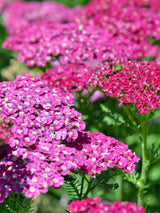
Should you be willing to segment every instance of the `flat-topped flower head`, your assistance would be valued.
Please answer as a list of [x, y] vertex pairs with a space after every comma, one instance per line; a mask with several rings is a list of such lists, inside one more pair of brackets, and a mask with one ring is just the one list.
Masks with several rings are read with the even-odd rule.
[[[43, 81], [39, 78], [30, 76], [27, 73], [22, 76], [17, 76], [15, 80], [10, 82], [4, 82], [0, 83], [0, 118], [1, 122], [0, 129], [0, 138], [5, 143], [0, 146], [1, 154], [0, 164], [3, 166], [3, 172], [1, 169], [0, 182], [1, 183], [0, 192], [1, 202], [3, 202], [7, 196], [15, 190], [20, 193], [25, 193], [27, 197], [35, 197], [41, 192], [46, 193], [48, 189], [48, 186], [53, 186], [58, 189], [64, 182], [63, 176], [67, 175], [71, 171], [79, 168], [77, 161], [83, 163], [86, 157], [78, 154], [75, 148], [66, 147], [66, 145], [62, 144], [64, 141], [73, 145], [76, 140], [85, 127], [85, 123], [81, 118], [81, 114], [72, 108], [74, 100], [72, 94], [64, 94], [55, 89], [51, 89], [47, 86], [47, 82]], [[12, 165], [13, 169], [8, 172], [8, 165]], [[12, 180], [12, 176], [17, 174], [16, 178]], [[18, 188], [22, 184], [23, 191]], [[22, 176], [26, 175], [25, 180]], [[12, 182], [11, 186], [8, 181]]]
[[75, 63], [81, 63], [95, 59], [99, 61], [113, 60], [123, 59], [121, 60], [136, 59], [137, 57], [137, 53], [139, 49], [138, 45], [126, 39], [118, 37], [114, 38], [111, 34], [108, 33], [106, 29], [101, 29], [89, 24], [85, 26], [81, 24], [76, 23], [64, 24], [60, 24], [52, 22], [48, 23], [31, 25], [20, 30], [20, 32], [7, 38], [3, 45], [4, 48], [8, 48], [13, 50], [19, 53], [18, 61], [26, 63], [29, 66], [35, 65], [40, 66], [45, 66], [47, 62], [53, 62], [55, 58], [59, 60], [60, 64]]
[[64, 144], [60, 144], [56, 141], [49, 142], [41, 140], [43, 141], [33, 146], [23, 148], [19, 147], [13, 148], [8, 145], [0, 145], [0, 163], [1, 167], [0, 172], [0, 203], [5, 201], [6, 198], [15, 191], [18, 193], [25, 193], [26, 197], [31, 198], [38, 196], [41, 193], [47, 193], [49, 185], [55, 188], [60, 188], [64, 181], [64, 176], [81, 166], [78, 164], [83, 164], [83, 161], [85, 161], [85, 156], [81, 155], [82, 153], [74, 148], [70, 148], [65, 146]]
[[83, 153], [87, 157], [84, 165], [83, 165], [81, 170], [88, 174], [91, 174], [93, 178], [94, 177], [98, 174], [105, 170], [109, 167], [110, 168], [114, 168], [112, 167], [116, 166], [129, 173], [133, 173], [135, 169], [135, 163], [139, 161], [141, 159], [129, 150], [127, 145], [119, 141], [114, 138], [103, 135], [105, 134], [93, 132], [95, 133], [92, 133], [88, 132], [88, 135], [91, 140], [91, 142], [87, 144], [87, 143], [83, 145], [82, 151]]
[[140, 46], [138, 54], [137, 52], [137, 57], [142, 58], [147, 55], [146, 54], [151, 48], [151, 44], [147, 41], [147, 37], [152, 37], [156, 39], [160, 39], [160, 29], [159, 25], [160, 21], [160, 14], [151, 8], [141, 7], [138, 6], [138, 3], [143, 5], [143, 3], [150, 4], [155, 1], [148, 1], [124, 0], [120, 1], [114, 0], [110, 1], [106, 0], [94, 0], [89, 2], [89, 3], [79, 15], [76, 20], [77, 22], [86, 24], [91, 23], [101, 28], [107, 29], [109, 33], [115, 36], [118, 36], [122, 38], [126, 38], [133, 42], [137, 43]]
[[[6, 27], [8, 32], [12, 34], [16, 32], [20, 27], [33, 24], [35, 23], [49, 21], [53, 21], [57, 22], [64, 23], [72, 22], [77, 12], [80, 12], [81, 8], [79, 7], [71, 9], [66, 6], [61, 4], [57, 2], [48, 2], [50, 1], [38, 2], [35, 1], [31, 2], [27, 2], [18, 0], [18, 1], [11, 2], [7, 9], [6, 10], [4, 16], [4, 23]], [[16, 14], [15, 12], [15, 7], [17, 10]]]
[[131, 202], [126, 202], [116, 201], [115, 203], [111, 204], [106, 203], [102, 203], [100, 198], [98, 197], [94, 198], [88, 198], [84, 200], [79, 201], [81, 200], [72, 201], [69, 205], [68, 210], [72, 212], [73, 213], [110, 213], [119, 213], [123, 212], [136, 213], [145, 213], [145, 210], [143, 209], [135, 203]]
[[66, 92], [81, 91], [86, 88], [86, 85], [88, 85], [88, 81], [92, 75], [93, 69], [83, 64], [79, 64], [75, 63], [76, 64], [67, 64], [63, 66], [59, 66], [59, 67], [54, 69], [54, 68], [46, 72], [42, 75], [42, 79], [44, 79], [48, 81], [49, 86], [54, 87], [60, 88], [61, 90]]
[[46, 81], [42, 81], [39, 77], [31, 77], [27, 73], [22, 76], [18, 75], [14, 81], [8, 82], [2, 82], [0, 85], [0, 120], [4, 122], [9, 126], [12, 136], [9, 141], [10, 146], [14, 147], [18, 145], [20, 147], [33, 145], [40, 142], [40, 139], [45, 140], [65, 140], [69, 141], [74, 138], [78, 137], [78, 132], [84, 130], [85, 126], [84, 121], [80, 118], [81, 114], [72, 108], [74, 99], [71, 93], [67, 95], [63, 94], [57, 90], [48, 88]]
[[33, 145], [21, 147], [17, 145], [16, 147], [10, 147], [8, 143], [0, 146], [0, 162], [1, 166], [0, 175], [0, 202], [4, 202], [8, 195], [12, 194], [15, 190], [19, 193], [25, 193], [26, 196], [30, 198], [38, 196], [41, 193], [47, 193], [49, 185], [59, 189], [64, 182], [64, 176], [77, 169], [78, 169], [87, 174], [91, 174], [94, 179], [97, 173], [98, 174], [110, 167], [111, 168], [116, 166], [129, 173], [133, 172], [135, 167], [134, 163], [139, 161], [139, 157], [138, 157], [128, 149], [128, 146], [111, 137], [107, 137], [101, 133], [96, 133], [84, 132], [79, 134], [78, 138], [72, 143], [61, 141], [44, 139], [44, 137], [41, 137], [39, 142]]
[[115, 97], [119, 99], [121, 105], [124, 103], [131, 103], [137, 107], [140, 113], [147, 113], [149, 110], [156, 109], [160, 106], [160, 84], [159, 86], [160, 78], [160, 64], [157, 62], [152, 62], [142, 61], [140, 62], [131, 61], [118, 64], [108, 63], [99, 65], [95, 70], [95, 72], [91, 77], [90, 81], [95, 87], [96, 85], [100, 86], [107, 96]]

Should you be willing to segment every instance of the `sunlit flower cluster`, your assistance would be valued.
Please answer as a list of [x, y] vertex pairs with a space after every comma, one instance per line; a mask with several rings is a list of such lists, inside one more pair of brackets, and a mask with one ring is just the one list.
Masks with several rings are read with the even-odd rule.
[[130, 202], [126, 202], [116, 201], [115, 203], [111, 204], [106, 203], [102, 203], [100, 198], [96, 197], [97, 198], [88, 198], [84, 200], [78, 201], [80, 200], [72, 201], [69, 205], [68, 210], [72, 212], [73, 213], [123, 213], [127, 212], [132, 213], [145, 213], [145, 212], [142, 208], [142, 207], [136, 205], [138, 204]]
[[32, 25], [24, 28], [20, 30], [20, 32], [15, 35], [8, 37], [3, 45], [4, 48], [8, 48], [13, 50], [19, 53], [18, 59], [20, 62], [24, 62], [29, 66], [35, 65], [40, 66], [45, 66], [47, 62], [51, 62], [55, 60], [55, 57], [58, 58], [61, 64], [74, 63], [76, 62], [81, 63], [85, 61], [91, 61], [96, 58], [99, 61], [103, 61], [116, 59], [120, 59], [127, 60], [128, 58], [133, 59], [137, 59], [137, 52], [140, 52], [139, 46], [125, 38], [114, 37], [110, 34], [104, 29], [94, 27], [96, 26], [88, 25], [84, 26], [81, 24], [74, 23], [66, 24], [60, 24], [52, 22], [48, 22], [50, 23]]
[[128, 149], [128, 146], [119, 141], [114, 138], [103, 135], [105, 134], [99, 133], [92, 133], [88, 132], [88, 134], [91, 139], [91, 143], [87, 144], [87, 143], [83, 145], [83, 155], [86, 155], [87, 157], [85, 164], [82, 168], [83, 172], [91, 174], [94, 178], [97, 173], [99, 174], [103, 171], [107, 169], [107, 167], [113, 168], [115, 165], [119, 168], [120, 168], [129, 173], [133, 173], [135, 169], [135, 165], [134, 163], [139, 161], [141, 159], [138, 157]]
[[13, 147], [17, 145], [23, 147], [23, 146], [34, 145], [37, 141], [44, 140], [53, 140], [51, 139], [60, 140], [65, 140], [69, 141], [78, 137], [78, 132], [84, 130], [85, 126], [84, 121], [79, 117], [82, 115], [70, 107], [73, 105], [74, 97], [70, 94], [67, 96], [62, 94], [56, 90], [50, 90], [47, 85], [47, 82], [41, 80], [37, 77], [30, 77], [27, 73], [22, 76], [18, 75], [15, 81], [9, 82], [2, 82], [0, 86], [0, 117], [1, 121], [8, 122], [12, 127], [10, 132], [14, 135], [10, 139], [9, 144]]
[[160, 64], [157, 62], [151, 62], [143, 61], [139, 62], [129, 61], [130, 62], [120, 63], [121, 64], [108, 63], [100, 65], [95, 68], [95, 72], [90, 79], [90, 83], [92, 82], [94, 86], [99, 85], [105, 93], [109, 96], [118, 98], [121, 106], [124, 103], [131, 103], [137, 107], [140, 113], [146, 113], [152, 109], [157, 109], [160, 104], [160, 84], [159, 86], [160, 78]]
[[24, 189], [20, 191], [25, 193], [27, 197], [35, 197], [41, 192], [47, 192], [49, 186], [60, 187], [64, 182], [63, 176], [67, 174], [71, 171], [77, 169], [79, 164], [83, 163], [86, 157], [78, 154], [75, 148], [70, 148], [60, 142], [64, 141], [73, 144], [79, 136], [80, 132], [84, 131], [85, 125], [84, 121], [79, 117], [82, 115], [70, 107], [73, 105], [73, 96], [70, 94], [66, 95], [61, 93], [56, 90], [52, 90], [47, 87], [47, 82], [42, 81], [37, 77], [30, 77], [27, 73], [22, 76], [17, 76], [16, 80], [9, 82], [2, 82], [0, 85], [0, 104], [1, 138], [7, 145], [1, 145], [1, 164], [3, 167], [0, 178], [1, 185], [0, 190], [1, 203], [5, 198], [15, 190], [18, 192], [21, 185]]

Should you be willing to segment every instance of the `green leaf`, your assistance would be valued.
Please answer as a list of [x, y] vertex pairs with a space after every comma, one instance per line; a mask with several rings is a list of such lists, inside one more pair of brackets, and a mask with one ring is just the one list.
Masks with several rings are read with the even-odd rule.
[[100, 104], [100, 106], [103, 112], [107, 113], [106, 114], [103, 119], [104, 122], [108, 125], [119, 126], [126, 123], [124, 117], [120, 114], [116, 112], [112, 112], [108, 107], [102, 104]]

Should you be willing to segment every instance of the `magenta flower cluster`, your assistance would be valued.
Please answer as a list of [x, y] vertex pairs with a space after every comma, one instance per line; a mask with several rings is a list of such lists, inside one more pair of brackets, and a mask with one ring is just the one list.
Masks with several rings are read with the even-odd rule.
[[82, 63], [85, 61], [91, 61], [95, 59], [99, 61], [103, 61], [115, 59], [119, 60], [120, 59], [127, 60], [128, 58], [133, 59], [137, 59], [137, 52], [141, 51], [138, 46], [138, 45], [124, 38], [114, 37], [110, 34], [104, 29], [95, 27], [95, 26], [88, 24], [84, 26], [84, 25], [76, 23], [62, 24], [52, 22], [48, 22], [50, 23], [38, 24], [29, 26], [24, 28], [20, 30], [20, 32], [7, 38], [3, 45], [4, 48], [8, 48], [13, 50], [19, 53], [18, 61], [24, 62], [29, 66], [35, 65], [40, 66], [45, 66], [47, 62], [51, 62], [55, 59], [54, 57], [58, 58], [61, 64], [74, 63]]
[[142, 207], [136, 205], [138, 204], [130, 202], [126, 202], [116, 201], [115, 203], [111, 204], [106, 203], [102, 203], [100, 198], [98, 197], [95, 198], [88, 198], [84, 200], [78, 201], [80, 200], [72, 201], [69, 205], [68, 210], [72, 212], [73, 213], [127, 213], [125, 212], [132, 213], [145, 213], [145, 210], [142, 209]]
[[50, 90], [47, 86], [47, 82], [41, 81], [40, 78], [30, 77], [27, 73], [23, 76], [17, 76], [16, 80], [12, 82], [2, 82], [0, 85], [0, 120], [5, 122], [9, 122], [11, 125], [14, 124], [11, 129], [11, 133], [15, 139], [9, 141], [10, 146], [13, 147], [17, 145], [22, 147], [35, 144], [38, 140], [50, 140], [54, 139], [59, 140], [68, 140], [66, 141], [75, 140], [78, 136], [78, 132], [79, 132], [85, 129], [85, 125], [84, 121], [80, 118], [81, 114], [76, 111], [72, 108], [70, 108], [73, 104], [74, 99], [71, 93], [67, 95], [69, 96], [65, 96], [56, 90]]
[[[96, 85], [100, 86], [107, 96], [115, 97], [119, 99], [120, 103], [120, 107], [124, 103], [131, 103], [137, 107], [140, 113], [146, 113], [152, 109], [157, 109], [160, 104], [160, 88], [159, 84], [160, 80], [160, 65], [158, 62], [154, 62], [140, 61], [142, 62], [128, 61], [130, 62], [119, 63], [121, 64], [108, 63], [97, 66], [90, 80], [95, 87]], [[116, 67], [119, 67], [120, 71], [116, 70]]]
[[[82, 7], [78, 7], [73, 9], [68, 8], [68, 7], [57, 2], [50, 1], [38, 2], [35, 1], [31, 2], [27, 2], [19, 0], [13, 2], [9, 5], [5, 11], [4, 16], [4, 23], [9, 33], [15, 33], [20, 27], [30, 25], [41, 22], [52, 21], [63, 23], [67, 23], [73, 21], [76, 14], [80, 12], [81, 8]], [[16, 14], [15, 11], [15, 7], [16, 9]]]
[[81, 114], [73, 108], [73, 96], [48, 87], [46, 82], [37, 77], [32, 77], [25, 73], [23, 76], [18, 75], [14, 81], [10, 82], [2, 82], [0, 85], [0, 118], [1, 122], [0, 131], [1, 139], [5, 142], [1, 146], [0, 165], [1, 163], [0, 178], [0, 202], [3, 202], [8, 195], [15, 191], [19, 193], [24, 193], [28, 197], [35, 197], [41, 192], [46, 193], [49, 185], [58, 188], [64, 183], [64, 176], [77, 169], [79, 169], [87, 174], [91, 174], [93, 178], [100, 172], [116, 165], [125, 171], [130, 173], [134, 172], [135, 167], [134, 163], [140, 161], [138, 157], [127, 148], [129, 147], [113, 138], [107, 137], [101, 133], [96, 133], [84, 132], [85, 124], [81, 118]]
[[86, 88], [86, 87], [91, 76], [93, 71], [93, 69], [83, 64], [73, 63], [75, 64], [67, 64], [63, 66], [59, 66], [58, 68], [52, 69], [46, 72], [42, 75], [42, 79], [44, 79], [48, 81], [49, 86], [53, 87], [57, 87], [61, 89], [63, 91], [70, 92], [77, 91], [81, 91]]
[[[147, 37], [153, 37], [159, 40], [160, 36], [160, 14], [152, 8], [140, 7], [140, 5], [155, 5], [154, 8], [159, 8], [160, 4], [158, 1], [137, 1], [133, 0], [129, 1], [124, 0], [120, 1], [115, 0], [111, 1], [105, 0], [93, 0], [89, 2], [89, 3], [80, 14], [77, 19], [80, 23], [83, 22], [87, 24], [89, 22], [101, 28], [107, 29], [112, 35], [121, 37], [126, 38], [133, 42], [137, 43], [146, 54], [150, 50], [151, 46], [147, 40]], [[142, 52], [138, 52], [138, 57], [143, 57]]]
[[119, 141], [114, 138], [105, 136], [104, 134], [100, 133], [92, 133], [88, 132], [88, 134], [91, 139], [91, 143], [87, 144], [84, 144], [82, 149], [83, 155], [87, 155], [86, 161], [84, 165], [81, 169], [86, 173], [88, 173], [92, 175], [92, 177], [95, 177], [97, 173], [100, 174], [102, 170], [103, 171], [107, 169], [107, 167], [113, 168], [115, 165], [119, 168], [120, 168], [129, 173], [133, 173], [135, 169], [135, 165], [134, 163], [139, 161], [141, 159], [138, 157], [128, 149], [128, 146]]

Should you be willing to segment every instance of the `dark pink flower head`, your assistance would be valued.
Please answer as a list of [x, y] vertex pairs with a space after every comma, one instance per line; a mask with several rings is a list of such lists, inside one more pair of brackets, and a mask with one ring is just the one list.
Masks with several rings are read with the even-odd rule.
[[[82, 10], [80, 14], [84, 20], [86, 18], [84, 17], [90, 18], [99, 13], [107, 13], [105, 14], [112, 12], [113, 14], [111, 15], [117, 15], [117, 9], [121, 9], [126, 8], [128, 9], [129, 6], [131, 6], [135, 7], [135, 10], [141, 8], [145, 8], [142, 6], [148, 6], [152, 7], [149, 9], [154, 9], [155, 11], [159, 11], [159, 8], [160, 4], [159, 0], [120, 0], [122, 1], [115, 0], [109, 1], [111, 0], [91, 0], [86, 6], [83, 11]], [[130, 16], [127, 17], [130, 18]]]
[[139, 46], [132, 42], [127, 39], [116, 37], [115, 38], [104, 29], [98, 28], [94, 26], [89, 24], [85, 26], [81, 24], [76, 23], [64, 24], [60, 24], [49, 22], [50, 23], [38, 24], [33, 25], [23, 28], [20, 32], [15, 35], [8, 37], [3, 45], [4, 48], [8, 48], [13, 50], [19, 53], [18, 61], [25, 63], [30, 66], [34, 65], [41, 66], [45, 66], [47, 62], [53, 62], [55, 59], [55, 57], [59, 59], [60, 64], [75, 63], [82, 63], [87, 61], [91, 61], [95, 59], [99, 61], [113, 60], [120, 59], [124, 60], [137, 58], [137, 53], [139, 50]]
[[[81, 10], [80, 6], [79, 8], [72, 8], [74, 9], [68, 8], [68, 7], [57, 2], [48, 2], [50, 1], [39, 2], [33, 1], [35, 2], [27, 2], [18, 0], [11, 3], [5, 12], [4, 21], [6, 22], [4, 23], [9, 33], [15, 33], [17, 29], [23, 26], [30, 25], [35, 23], [49, 21], [53, 21], [57, 22], [64, 23], [72, 22], [77, 12]], [[15, 7], [17, 10], [16, 14], [15, 12]]]
[[44, 79], [48, 81], [49, 86], [53, 87], [57, 87], [66, 92], [81, 91], [85, 88], [88, 83], [88, 81], [92, 75], [93, 69], [92, 69], [87, 66], [83, 64], [67, 64], [63, 66], [59, 66], [58, 68], [49, 70], [42, 75], [42, 79]]
[[72, 212], [73, 213], [122, 213], [126, 212], [133, 213], [145, 213], [145, 212], [142, 208], [142, 207], [136, 205], [138, 204], [130, 202], [126, 202], [116, 201], [115, 203], [111, 204], [106, 203], [102, 203], [100, 198], [96, 197], [97, 198], [88, 198], [85, 200], [78, 201], [80, 200], [72, 201], [69, 205], [68, 210]]
[[[118, 98], [121, 106], [124, 103], [131, 103], [137, 107], [140, 113], [146, 113], [152, 109], [157, 109], [160, 104], [160, 84], [159, 86], [160, 78], [160, 64], [157, 62], [152, 62], [142, 61], [140, 62], [131, 61], [127, 62], [121, 63], [119, 65], [111, 63], [102, 64], [95, 69], [95, 73], [91, 77], [90, 81], [94, 86], [99, 85], [105, 93], [109, 96]], [[114, 68], [117, 67], [118, 69]]]

